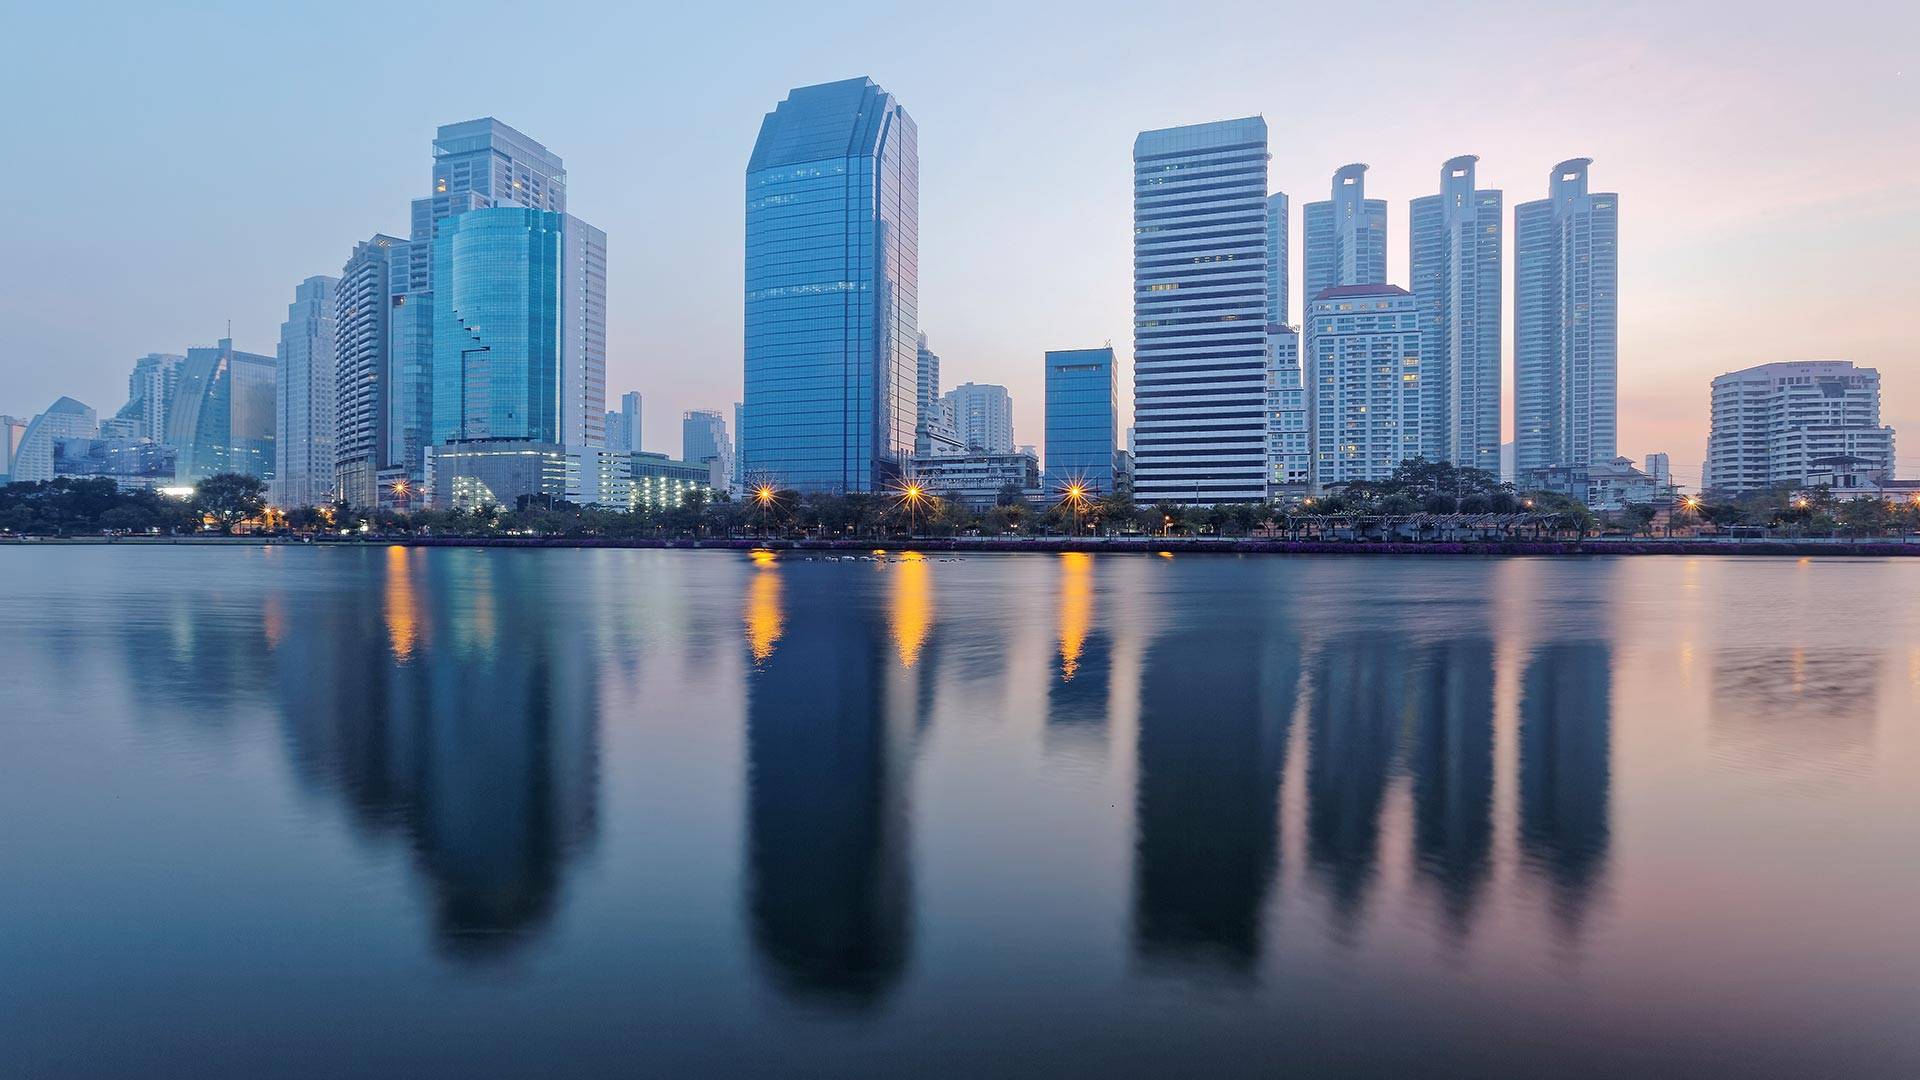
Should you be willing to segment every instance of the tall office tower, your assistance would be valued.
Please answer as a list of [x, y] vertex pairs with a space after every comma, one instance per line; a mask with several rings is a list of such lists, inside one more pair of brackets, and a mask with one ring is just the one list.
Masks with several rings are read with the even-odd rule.
[[1421, 330], [1414, 296], [1395, 285], [1375, 284], [1330, 287], [1316, 296], [1305, 314], [1311, 325], [1307, 371], [1313, 390], [1308, 402], [1314, 441], [1311, 482], [1316, 491], [1338, 483], [1386, 480], [1401, 461], [1419, 455], [1422, 444]]
[[914, 452], [921, 455], [931, 451], [930, 430], [940, 427], [942, 413], [940, 383], [940, 357], [929, 348], [927, 336], [924, 332], [918, 336], [916, 366], [917, 384]]
[[1311, 474], [1312, 439], [1305, 383], [1300, 353], [1302, 336], [1296, 327], [1269, 325], [1267, 334], [1266, 437], [1267, 489], [1269, 498], [1304, 495], [1308, 490]]
[[745, 239], [744, 470], [783, 487], [806, 491], [874, 491], [896, 478], [913, 449], [917, 402], [918, 155], [916, 125], [896, 100], [865, 77], [795, 89], [764, 120], [745, 175]]
[[1333, 177], [1330, 200], [1305, 204], [1303, 211], [1304, 239], [1304, 300], [1309, 303], [1326, 289], [1336, 286], [1378, 284], [1386, 281], [1386, 248], [1387, 206], [1384, 200], [1364, 198], [1365, 164], [1349, 164], [1337, 170]]
[[716, 410], [691, 410], [683, 413], [682, 424], [683, 453], [682, 460], [690, 464], [720, 464], [713, 468], [714, 486], [722, 490], [730, 485], [733, 472], [733, 444], [728, 435], [727, 422], [722, 413]]
[[177, 383], [179, 366], [185, 358], [171, 354], [151, 353], [136, 360], [129, 377], [128, 402], [116, 413], [115, 420], [132, 421], [132, 437], [144, 437], [159, 443], [165, 441], [167, 418]]
[[954, 424], [959, 441], [968, 449], [994, 453], [1012, 453], [1014, 448], [1011, 399], [1007, 389], [1002, 385], [966, 382], [942, 395], [942, 400], [951, 404]]
[[1265, 428], [1267, 291], [1267, 126], [1258, 116], [1139, 133], [1134, 144], [1134, 387], [1137, 454], [1134, 463], [1136, 499], [1201, 504], [1263, 501], [1266, 494]]
[[334, 499], [337, 390], [334, 292], [341, 279], [317, 274], [298, 285], [280, 334], [277, 357], [275, 466], [271, 502], [280, 507], [321, 506]]
[[1290, 321], [1288, 254], [1290, 250], [1288, 221], [1289, 201], [1287, 194], [1275, 192], [1267, 197], [1266, 268], [1267, 301], [1266, 322], [1270, 325], [1288, 325]]
[[221, 338], [215, 346], [189, 348], [180, 369], [166, 442], [176, 450], [176, 477], [183, 483], [194, 483], [218, 474], [234, 473], [272, 481], [276, 460], [276, 357], [234, 350], [231, 339]]
[[1475, 188], [1475, 156], [1460, 156], [1442, 165], [1439, 193], [1412, 200], [1410, 218], [1410, 259], [1412, 288], [1420, 313], [1422, 333], [1422, 453], [1427, 459], [1498, 473], [1500, 464], [1502, 355], [1501, 323], [1503, 192]]
[[1118, 446], [1118, 406], [1114, 351], [1111, 347], [1048, 351], [1045, 355], [1045, 484], [1053, 493], [1072, 483], [1084, 484], [1097, 496], [1115, 491], [1115, 465]]
[[605, 416], [605, 437], [607, 450], [620, 454], [629, 454], [642, 449], [642, 395], [637, 391], [629, 391], [621, 396], [621, 409], [617, 411], [608, 411]]
[[10, 482], [51, 481], [55, 476], [56, 443], [64, 439], [91, 439], [97, 435], [99, 428], [96, 410], [77, 400], [64, 395], [26, 424], [15, 442], [9, 431], [10, 448], [7, 475]]
[[356, 244], [333, 291], [335, 407], [333, 497], [354, 507], [377, 507], [381, 471], [412, 466], [404, 475], [417, 478], [423, 463], [415, 460], [424, 450], [425, 439], [396, 437], [392, 420], [396, 387], [391, 330], [395, 299], [404, 299], [409, 244], [398, 238], [378, 234]]
[[1772, 363], [1724, 374], [1712, 380], [1711, 427], [1702, 487], [1729, 495], [1809, 484], [1808, 475], [1817, 471], [1843, 471], [1890, 478], [1894, 471], [1894, 430], [1880, 424], [1880, 372], [1839, 359]]
[[1554, 167], [1547, 199], [1516, 205], [1515, 372], [1516, 472], [1523, 482], [1530, 470], [1555, 465], [1578, 467], [1610, 461], [1617, 453], [1618, 195], [1588, 193], [1589, 159], [1572, 159]]
[[744, 406], [742, 402], [734, 402], [733, 407], [733, 443], [731, 488], [737, 498], [745, 489], [746, 478], [741, 451], [744, 438], [742, 429]]
[[388, 437], [394, 464], [404, 464], [412, 481], [422, 481], [426, 447], [433, 442], [433, 277], [436, 241], [443, 221], [477, 208], [516, 206], [556, 213], [566, 212], [566, 173], [560, 158], [534, 139], [490, 117], [441, 126], [434, 140], [431, 194], [411, 202], [411, 241], [399, 253], [390, 331], [392, 360]]

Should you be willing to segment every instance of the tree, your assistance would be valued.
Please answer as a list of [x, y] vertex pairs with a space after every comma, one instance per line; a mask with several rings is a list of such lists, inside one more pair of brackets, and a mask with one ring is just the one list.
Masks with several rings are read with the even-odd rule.
[[232, 524], [257, 516], [265, 509], [267, 485], [265, 481], [255, 477], [231, 473], [223, 473], [208, 478], [197, 484], [193, 500], [194, 507], [219, 521], [223, 528], [230, 528]]

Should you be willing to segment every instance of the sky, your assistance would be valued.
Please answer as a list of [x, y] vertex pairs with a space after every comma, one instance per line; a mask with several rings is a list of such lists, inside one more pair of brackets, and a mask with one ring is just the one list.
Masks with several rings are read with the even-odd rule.
[[1900, 475], [1920, 475], [1920, 281], [1913, 270], [1920, 239], [1920, 4], [1500, 4], [1056, 3], [598, 5], [310, 3], [38, 4], [0, 0], [13, 47], [0, 79], [9, 114], [0, 142], [10, 196], [0, 201], [0, 413], [31, 416], [65, 393], [112, 413], [134, 357], [233, 336], [239, 348], [272, 353], [295, 284], [311, 274], [337, 274], [354, 241], [379, 231], [406, 236], [409, 200], [426, 192], [437, 125], [490, 114], [542, 141], [566, 160], [570, 211], [610, 234], [608, 394], [643, 391], [647, 448], [678, 454], [681, 410], [729, 407], [741, 390], [743, 171], [762, 117], [791, 87], [866, 74], [898, 97], [920, 128], [920, 323], [943, 360], [942, 383], [1003, 382], [1014, 396], [1016, 442], [1043, 443], [1043, 351], [1112, 342], [1123, 359], [1131, 352], [1131, 143], [1138, 130], [1261, 113], [1271, 129], [1270, 185], [1293, 198], [1293, 317], [1299, 319], [1300, 205], [1326, 196], [1334, 168], [1367, 162], [1369, 196], [1389, 200], [1389, 281], [1407, 283], [1407, 200], [1436, 190], [1441, 161], [1477, 153], [1481, 186], [1504, 188], [1509, 214], [1507, 301], [1511, 308], [1511, 206], [1543, 196], [1555, 162], [1590, 156], [1593, 189], [1621, 195], [1620, 453], [1670, 452], [1681, 482], [1697, 483], [1714, 374], [1776, 359], [1843, 358], [1881, 370], [1884, 420], [1901, 431]]

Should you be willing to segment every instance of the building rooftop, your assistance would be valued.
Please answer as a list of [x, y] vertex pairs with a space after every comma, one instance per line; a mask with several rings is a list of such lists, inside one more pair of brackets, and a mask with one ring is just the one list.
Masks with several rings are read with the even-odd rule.
[[1405, 289], [1394, 285], [1381, 283], [1377, 284], [1347, 285], [1335, 286], [1323, 290], [1313, 298], [1314, 301], [1355, 297], [1374, 296], [1408, 296], [1412, 295]]

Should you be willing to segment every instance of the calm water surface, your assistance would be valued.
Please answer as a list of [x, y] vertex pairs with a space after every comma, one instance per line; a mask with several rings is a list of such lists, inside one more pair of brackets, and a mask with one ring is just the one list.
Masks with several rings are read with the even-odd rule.
[[1920, 1059], [1920, 562], [1647, 559], [1506, 561], [1112, 556], [988, 556], [843, 563], [694, 552], [14, 547], [0, 560], [0, 1075], [850, 1075], [1269, 1074], [1287, 1067], [1352, 1074], [1917, 1076]]

